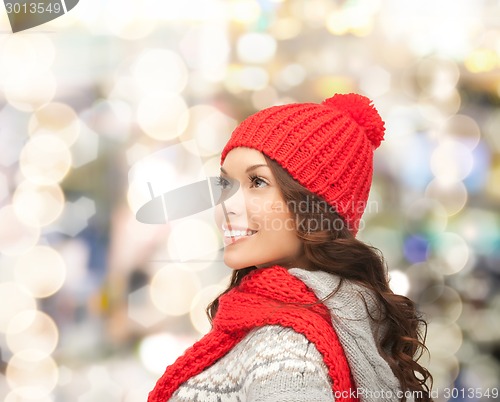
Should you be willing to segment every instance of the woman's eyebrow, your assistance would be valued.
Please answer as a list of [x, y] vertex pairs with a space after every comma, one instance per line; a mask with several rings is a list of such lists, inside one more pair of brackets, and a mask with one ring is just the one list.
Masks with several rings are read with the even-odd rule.
[[255, 164], [250, 166], [246, 169], [245, 173], [247, 173], [260, 167], [264, 167], [268, 168], [268, 165], [266, 164]]
[[[269, 168], [267, 164], [256, 164], [248, 167], [245, 171], [245, 173], [247, 173], [260, 167], [265, 167]], [[227, 171], [222, 167], [220, 167], [221, 172], [225, 174], [227, 174]]]

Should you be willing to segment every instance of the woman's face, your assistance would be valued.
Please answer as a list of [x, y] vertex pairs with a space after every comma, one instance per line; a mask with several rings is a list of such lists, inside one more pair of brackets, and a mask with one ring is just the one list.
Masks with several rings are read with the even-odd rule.
[[251, 266], [263, 267], [277, 264], [285, 267], [304, 266], [304, 257], [302, 244], [296, 235], [294, 217], [288, 209], [279, 189], [275, 179], [262, 153], [253, 149], [240, 147], [232, 150], [228, 153], [221, 169], [220, 185], [228, 190], [232, 182], [236, 181], [240, 184], [237, 192], [218, 206], [216, 210], [216, 219], [218, 227], [222, 232], [225, 246], [224, 258], [225, 264], [234, 269], [239, 269]]

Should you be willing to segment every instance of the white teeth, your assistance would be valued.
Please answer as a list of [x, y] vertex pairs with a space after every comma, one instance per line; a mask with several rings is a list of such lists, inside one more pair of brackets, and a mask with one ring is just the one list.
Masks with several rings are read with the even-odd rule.
[[226, 230], [228, 229], [224, 230], [224, 236], [227, 237], [237, 237], [250, 236], [256, 233], [256, 231], [249, 230]]

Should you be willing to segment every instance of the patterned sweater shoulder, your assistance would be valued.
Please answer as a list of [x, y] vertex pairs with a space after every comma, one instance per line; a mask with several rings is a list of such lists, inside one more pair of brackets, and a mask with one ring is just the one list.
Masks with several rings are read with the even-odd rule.
[[328, 370], [317, 348], [303, 335], [296, 332], [292, 329], [274, 325], [269, 325], [253, 330], [227, 354], [209, 368], [185, 382], [172, 396], [168, 402], [307, 402], [334, 402]]

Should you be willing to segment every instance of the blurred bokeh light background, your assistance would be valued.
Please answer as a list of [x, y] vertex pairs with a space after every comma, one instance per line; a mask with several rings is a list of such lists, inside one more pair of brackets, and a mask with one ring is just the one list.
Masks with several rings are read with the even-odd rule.
[[[203, 309], [224, 287], [230, 272], [221, 260], [221, 241], [208, 211], [164, 225], [146, 225], [135, 220], [135, 212], [153, 196], [218, 172], [218, 155], [236, 123], [260, 108], [288, 102], [319, 102], [337, 92], [359, 92], [372, 98], [387, 124], [386, 140], [376, 154], [374, 183], [360, 238], [381, 249], [387, 260], [393, 289], [414, 299], [429, 323], [427, 343], [431, 356], [422, 358], [434, 376], [439, 401], [447, 400], [443, 388], [491, 390], [500, 388], [500, 34], [500, 1], [496, 0], [343, 0], [83, 0], [67, 15], [28, 31], [12, 34], [3, 4], [0, 11], [0, 398], [6, 402], [33, 401], [142, 402], [165, 366], [210, 328]], [[452, 400], [493, 400], [492, 396], [459, 393]]]

